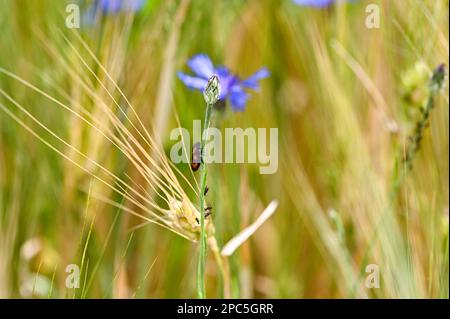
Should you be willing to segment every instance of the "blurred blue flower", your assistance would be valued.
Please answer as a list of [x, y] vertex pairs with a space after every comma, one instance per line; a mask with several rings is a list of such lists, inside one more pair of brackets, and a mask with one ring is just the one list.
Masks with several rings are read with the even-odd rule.
[[317, 7], [321, 8], [329, 6], [335, 2], [337, 1], [335, 0], [293, 0], [294, 3], [298, 5], [308, 6]]
[[135, 12], [141, 9], [144, 5], [146, 1], [147, 0], [96, 0], [96, 3], [99, 9], [104, 13], [116, 13], [120, 11], [130, 11]]
[[250, 95], [244, 89], [251, 89], [255, 90], [259, 89], [259, 80], [263, 79], [271, 75], [267, 68], [262, 68], [246, 79], [242, 80], [236, 75], [232, 74], [229, 69], [223, 66], [215, 67], [208, 56], [204, 54], [199, 54], [192, 57], [187, 63], [188, 66], [196, 76], [188, 75], [182, 72], [178, 72], [178, 76], [183, 83], [189, 88], [203, 91], [210, 77], [215, 74], [219, 79], [221, 89], [220, 100], [229, 100], [234, 111], [241, 111], [245, 110], [246, 103]]
[[143, 8], [147, 0], [95, 0], [93, 4], [88, 8], [83, 17], [85, 24], [90, 25], [95, 23], [100, 15], [105, 15], [116, 14], [120, 12], [136, 12]]

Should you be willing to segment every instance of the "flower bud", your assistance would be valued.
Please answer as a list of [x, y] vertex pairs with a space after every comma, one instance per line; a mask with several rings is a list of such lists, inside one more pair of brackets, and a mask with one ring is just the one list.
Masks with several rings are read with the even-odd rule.
[[211, 105], [215, 104], [218, 100], [220, 96], [220, 85], [218, 77], [214, 75], [210, 77], [203, 93], [204, 97], [206, 103]]

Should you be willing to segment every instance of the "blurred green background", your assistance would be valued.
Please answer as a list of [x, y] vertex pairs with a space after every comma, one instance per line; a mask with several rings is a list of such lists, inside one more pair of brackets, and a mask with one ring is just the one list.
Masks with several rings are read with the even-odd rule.
[[[215, 64], [224, 64], [243, 79], [264, 65], [272, 72], [257, 92], [253, 92], [244, 112], [235, 113], [227, 106], [217, 127], [279, 128], [279, 169], [275, 175], [261, 175], [257, 164], [209, 164], [208, 182], [217, 240], [220, 247], [257, 217], [274, 198], [281, 203], [273, 216], [229, 258], [232, 297], [253, 298], [449, 298], [449, 240], [448, 236], [449, 174], [449, 125], [448, 84], [438, 95], [411, 170], [407, 172], [402, 160], [429, 94], [428, 83], [432, 70], [442, 62], [448, 67], [448, 0], [366, 1], [342, 2], [323, 8], [300, 6], [289, 0], [169, 1], [148, 0], [140, 12], [105, 15], [94, 23], [75, 29], [66, 28], [66, 1], [0, 0], [0, 176], [0, 298], [196, 298], [196, 272], [198, 245], [154, 224], [138, 227], [143, 220], [129, 213], [146, 211], [92, 176], [108, 180], [107, 175], [56, 137], [58, 137], [127, 182], [142, 195], [149, 186], [139, 170], [101, 134], [73, 114], [100, 119], [100, 130], [119, 137], [99, 100], [118, 117], [152, 157], [151, 145], [131, 127], [141, 122], [169, 155], [171, 144], [168, 133], [179, 125], [191, 129], [193, 119], [204, 119], [203, 95], [186, 88], [176, 75], [178, 71], [187, 71], [186, 60], [198, 53], [207, 53]], [[224, 297], [223, 283], [213, 256], [209, 253], [206, 270], [207, 297]], [[366, 28], [366, 7], [373, 2], [380, 9], [380, 28]], [[80, 289], [66, 287], [66, 265], [80, 265]], [[370, 289], [365, 286], [367, 264], [379, 265], [380, 287]], [[196, 184], [188, 164], [176, 165], [192, 186]], [[118, 110], [117, 105], [127, 105], [115, 81], [136, 112], [127, 109], [127, 120]], [[196, 205], [195, 197], [182, 177], [180, 184]], [[91, 2], [80, 2], [81, 16]], [[157, 195], [148, 200], [162, 205]]]

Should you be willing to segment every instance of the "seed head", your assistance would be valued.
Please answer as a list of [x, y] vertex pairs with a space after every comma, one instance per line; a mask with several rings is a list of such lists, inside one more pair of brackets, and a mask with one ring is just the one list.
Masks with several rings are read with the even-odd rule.
[[430, 88], [432, 91], [437, 92], [443, 88], [445, 80], [446, 74], [445, 66], [444, 64], [440, 64], [433, 72], [432, 79], [431, 77], [430, 84]]
[[[167, 221], [169, 226], [185, 237], [193, 241], [198, 241], [200, 237], [200, 214], [197, 208], [186, 198], [179, 200], [170, 197], [169, 202], [169, 209], [167, 217], [168, 217]], [[210, 219], [205, 219], [205, 223], [206, 231], [208, 237], [214, 236], [215, 231], [212, 223]]]

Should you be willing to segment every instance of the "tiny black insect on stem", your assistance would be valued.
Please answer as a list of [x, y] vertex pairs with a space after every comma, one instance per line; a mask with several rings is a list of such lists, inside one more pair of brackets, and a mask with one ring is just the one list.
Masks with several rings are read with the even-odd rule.
[[[212, 208], [213, 207], [209, 206], [205, 208], [204, 217], [206, 218], [212, 214]], [[195, 218], [196, 221], [199, 225], [200, 223], [200, 222], [198, 218]]]
[[204, 216], [205, 218], [211, 215], [212, 213], [212, 208], [213, 207], [209, 206], [205, 208], [205, 212]]

